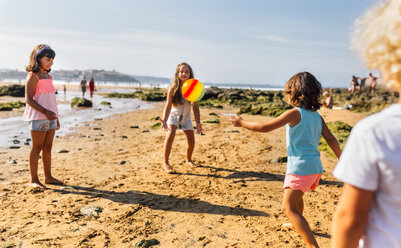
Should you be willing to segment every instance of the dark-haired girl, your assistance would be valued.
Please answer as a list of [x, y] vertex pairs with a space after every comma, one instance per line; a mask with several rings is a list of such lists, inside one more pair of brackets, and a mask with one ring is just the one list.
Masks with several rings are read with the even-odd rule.
[[23, 121], [28, 121], [32, 140], [32, 144], [29, 156], [29, 165], [31, 177], [30, 186], [34, 187], [45, 188], [38, 178], [38, 160], [41, 150], [44, 169], [45, 180], [45, 184], [50, 184], [61, 185], [64, 183], [53, 177], [51, 173], [51, 153], [54, 135], [56, 129], [60, 129], [60, 124], [58, 118], [58, 114], [56, 96], [56, 91], [53, 85], [52, 78], [49, 74], [56, 53], [51, 49], [49, 45], [41, 44], [34, 48], [30, 56], [30, 62], [26, 69], [28, 73], [27, 77], [25, 90], [26, 106], [23, 116]]
[[319, 183], [320, 178], [323, 172], [323, 169], [318, 148], [320, 138], [322, 135], [338, 159], [341, 154], [341, 150], [337, 140], [326, 126], [325, 122], [317, 111], [321, 106], [320, 98], [322, 91], [321, 83], [309, 72], [302, 72], [294, 75], [285, 85], [284, 93], [289, 97], [289, 102], [294, 108], [287, 111], [278, 117], [270, 121], [261, 123], [245, 121], [240, 116], [232, 116], [231, 120], [234, 126], [243, 127], [253, 131], [264, 132], [269, 132], [286, 125], [287, 156], [287, 169], [283, 187], [284, 191], [282, 209], [297, 232], [302, 236], [308, 247], [318, 247], [317, 242], [312, 232], [308, 223], [303, 215], [304, 204], [303, 199], [304, 192], [315, 189]]

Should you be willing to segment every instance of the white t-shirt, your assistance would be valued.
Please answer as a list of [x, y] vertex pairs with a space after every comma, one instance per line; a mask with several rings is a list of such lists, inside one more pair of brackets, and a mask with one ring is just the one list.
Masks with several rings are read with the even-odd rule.
[[370, 116], [361, 121], [353, 128], [337, 166], [334, 171], [334, 176], [348, 184], [364, 190], [375, 191], [375, 195], [372, 204], [366, 234], [362, 238], [363, 247], [401, 247], [401, 104], [394, 104], [381, 112]]

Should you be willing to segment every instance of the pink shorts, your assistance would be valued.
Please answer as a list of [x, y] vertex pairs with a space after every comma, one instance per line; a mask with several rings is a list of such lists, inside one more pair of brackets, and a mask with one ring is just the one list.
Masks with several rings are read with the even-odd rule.
[[300, 190], [303, 192], [305, 192], [309, 190], [314, 190], [318, 186], [320, 178], [322, 174], [320, 173], [316, 173], [318, 174], [306, 175], [302, 175], [286, 174], [284, 182], [283, 188], [290, 188], [294, 190]]

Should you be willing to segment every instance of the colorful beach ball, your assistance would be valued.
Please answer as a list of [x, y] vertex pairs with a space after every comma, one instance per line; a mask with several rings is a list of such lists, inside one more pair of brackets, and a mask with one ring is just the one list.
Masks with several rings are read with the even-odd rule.
[[202, 83], [199, 80], [195, 79], [190, 79], [186, 81], [185, 81], [183, 85], [182, 86], [182, 93], [185, 98], [186, 99], [191, 102], [193, 102], [200, 101], [204, 95], [204, 87]]

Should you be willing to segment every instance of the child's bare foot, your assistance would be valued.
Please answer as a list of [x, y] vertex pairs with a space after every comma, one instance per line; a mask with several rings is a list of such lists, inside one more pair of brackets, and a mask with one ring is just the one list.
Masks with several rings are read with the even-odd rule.
[[186, 162], [188, 166], [189, 165], [191, 167], [196, 167], [196, 165], [190, 160]]
[[64, 182], [61, 181], [53, 177], [49, 177], [51, 178], [46, 178], [45, 180], [45, 184], [60, 185], [64, 185]]
[[170, 174], [175, 173], [175, 172], [174, 168], [169, 165], [168, 163], [164, 163], [163, 168], [166, 172]]
[[44, 189], [47, 187], [44, 185], [39, 181], [33, 181], [31, 182], [27, 185], [35, 189]]

